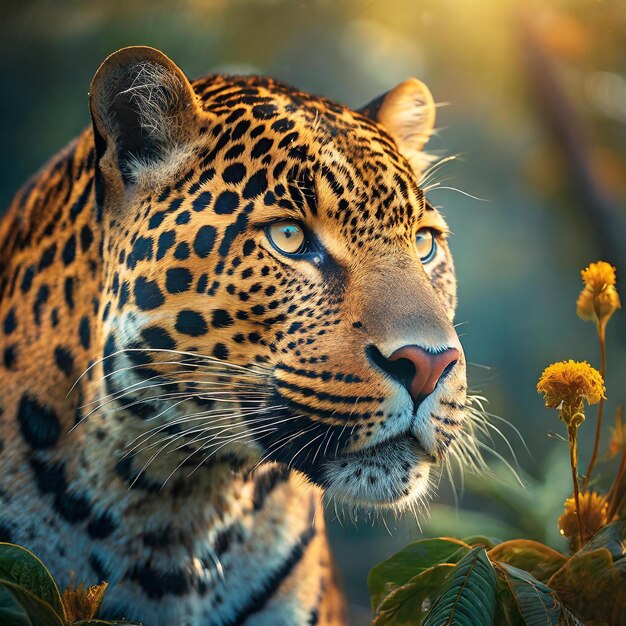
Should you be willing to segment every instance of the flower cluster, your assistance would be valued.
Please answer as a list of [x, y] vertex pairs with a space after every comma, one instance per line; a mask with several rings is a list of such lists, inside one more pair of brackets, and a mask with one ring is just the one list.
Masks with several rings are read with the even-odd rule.
[[545, 369], [537, 385], [537, 391], [544, 394], [546, 407], [558, 409], [561, 419], [569, 426], [576, 426], [584, 419], [583, 410], [583, 400], [591, 405], [599, 402], [604, 396], [605, 391], [604, 382], [600, 373], [586, 362], [577, 362], [570, 360], [551, 364]]
[[[608, 503], [604, 495], [592, 491], [588, 491], [580, 495], [580, 515], [582, 522], [584, 536], [590, 537], [601, 528], [609, 522], [608, 509]], [[566, 500], [564, 506], [564, 513], [558, 518], [558, 526], [562, 535], [569, 539], [574, 551], [580, 548], [579, 542], [580, 540], [575, 498], [571, 497]]]
[[615, 287], [616, 281], [616, 269], [608, 263], [603, 261], [590, 264], [587, 268], [581, 271], [584, 287], [578, 298], [576, 307], [578, 316], [584, 320], [593, 320], [600, 325], [604, 325], [621, 305], [618, 293]]

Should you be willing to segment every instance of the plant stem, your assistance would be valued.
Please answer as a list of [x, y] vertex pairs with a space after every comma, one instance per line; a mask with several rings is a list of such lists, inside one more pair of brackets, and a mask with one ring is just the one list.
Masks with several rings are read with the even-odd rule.
[[[583, 486], [583, 492], [586, 491], [597, 457], [601, 432], [602, 418], [605, 398], [601, 396], [599, 403], [596, 429], [593, 452], [587, 470]], [[606, 322], [599, 323], [597, 329], [600, 342], [600, 346], [601, 364], [600, 371], [603, 381], [605, 380], [606, 370], [606, 351], [605, 340]]]
[[581, 546], [585, 544], [585, 538], [583, 532], [583, 527], [581, 515], [578, 475], [578, 460], [577, 437], [578, 426], [568, 426], [569, 447], [570, 455], [570, 462], [572, 473], [573, 487], [576, 510]]
[[623, 449], [616, 477], [606, 497], [608, 504], [607, 516], [611, 520], [616, 513], [620, 503], [619, 498], [623, 498], [625, 494], [620, 492], [620, 486], [623, 492], [622, 482], [626, 473], [626, 449]]

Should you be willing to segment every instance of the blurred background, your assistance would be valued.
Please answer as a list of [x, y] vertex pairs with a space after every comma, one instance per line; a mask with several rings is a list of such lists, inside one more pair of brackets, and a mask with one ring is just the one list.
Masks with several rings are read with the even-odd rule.
[[[488, 444], [516, 471], [526, 488], [521, 487], [511, 470], [496, 456], [487, 454], [493, 473], [488, 476], [454, 475], [455, 488], [445, 476], [428, 518], [336, 520], [328, 507], [331, 538], [350, 601], [354, 625], [367, 624], [370, 618], [366, 578], [371, 566], [419, 536], [484, 534], [507, 538], [525, 535], [564, 548], [554, 523], [570, 488], [566, 445], [555, 413], [544, 409], [534, 387], [545, 365], [564, 358], [587, 359], [598, 368], [599, 354], [594, 326], [575, 317], [575, 301], [581, 287], [580, 270], [593, 260], [604, 259], [617, 265], [623, 302], [626, 261], [626, 6], [622, 0], [294, 0], [80, 1], [2, 0], [0, 20], [1, 139], [0, 162], [0, 209], [5, 207], [24, 180], [88, 123], [87, 87], [100, 62], [116, 48], [144, 43], [164, 50], [190, 77], [216, 71], [269, 74], [301, 88], [358, 107], [411, 75], [426, 81], [439, 104], [438, 131], [427, 147], [438, 156], [458, 156], [437, 170], [428, 198], [444, 210], [454, 235], [450, 241], [456, 259], [459, 288], [458, 320], [468, 358], [471, 389], [488, 398], [488, 409], [511, 447], [496, 435]], [[622, 310], [608, 326], [608, 400], [605, 412], [605, 442], [619, 401], [626, 401], [626, 325]], [[592, 446], [594, 423], [581, 427], [581, 467], [586, 467]]]

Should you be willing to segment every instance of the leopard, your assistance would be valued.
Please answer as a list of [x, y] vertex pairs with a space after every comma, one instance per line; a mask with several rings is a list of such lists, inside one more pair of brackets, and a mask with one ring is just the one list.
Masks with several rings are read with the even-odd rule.
[[143, 45], [117, 50], [100, 65], [89, 87], [90, 126], [57, 154], [17, 192], [0, 224], [0, 541], [22, 544], [42, 559], [62, 588], [74, 581], [108, 582], [100, 618], [137, 620], [149, 626], [345, 625], [346, 603], [328, 541], [324, 515], [328, 502], [370, 511], [408, 511], [431, 496], [437, 474], [456, 442], [468, 439], [466, 359], [455, 327], [456, 279], [444, 216], [425, 196], [423, 180], [433, 165], [425, 146], [434, 131], [436, 103], [425, 84], [412, 77], [357, 110], [266, 77], [211, 74], [192, 81], [163, 52]]

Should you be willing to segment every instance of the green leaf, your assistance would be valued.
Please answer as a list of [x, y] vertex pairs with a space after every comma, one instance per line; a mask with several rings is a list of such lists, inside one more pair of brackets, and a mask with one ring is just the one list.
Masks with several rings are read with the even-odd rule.
[[426, 569], [403, 585], [393, 590], [382, 600], [376, 612], [372, 626], [414, 626], [420, 623], [433, 602], [439, 595], [447, 577], [456, 565], [449, 563], [442, 563]]
[[[56, 612], [51, 605], [40, 598], [27, 589], [14, 583], [4, 580], [0, 580], [0, 589], [7, 591], [13, 595], [18, 605], [23, 609], [23, 613], [27, 615], [30, 622], [33, 626], [66, 626], [66, 622]], [[0, 624], [12, 624], [12, 621], [4, 621], [4, 616], [0, 612]], [[7, 598], [6, 593], [3, 592], [3, 596]]]
[[614, 621], [612, 617], [616, 611], [624, 611], [626, 607], [626, 567], [621, 567], [626, 561], [622, 559], [616, 562], [614, 567], [611, 553], [605, 547], [589, 551], [580, 551], [571, 557], [548, 581], [548, 586], [556, 591], [563, 604], [576, 613], [585, 623], [592, 620], [599, 623], [622, 623]]
[[0, 585], [0, 624], [10, 624], [13, 626], [34, 626], [24, 609], [19, 603], [15, 597], [7, 587]]
[[417, 541], [407, 546], [386, 560], [373, 567], [368, 575], [368, 586], [371, 597], [372, 609], [374, 614], [384, 597], [394, 589], [403, 585], [422, 571], [434, 565], [447, 561], [454, 556], [454, 563], [470, 550], [469, 546], [461, 541], [449, 538], [437, 538]]
[[498, 570], [498, 564], [494, 563], [497, 574], [496, 609], [493, 626], [526, 626], [524, 621], [519, 611], [519, 608], [511, 589], [504, 578]]
[[461, 559], [449, 575], [440, 596], [426, 616], [422, 626], [451, 626], [455, 624], [462, 626], [483, 626], [492, 624], [496, 606], [496, 578], [493, 566], [483, 548], [478, 547], [473, 549]]
[[558, 626], [561, 615], [561, 607], [559, 599], [555, 591], [526, 572], [513, 566], [503, 563], [496, 563], [495, 567], [510, 588], [518, 608], [519, 612], [528, 626]]
[[607, 548], [611, 554], [614, 562], [626, 556], [626, 521], [620, 520], [600, 529], [585, 545], [578, 553], [586, 553], [601, 548]]
[[529, 540], [518, 539], [501, 543], [488, 551], [489, 558], [494, 562], [506, 563], [529, 573], [538, 580], [545, 582], [568, 561], [566, 556], [541, 543]]
[[50, 605], [59, 616], [65, 616], [58, 588], [52, 577], [44, 565], [33, 553], [22, 547], [7, 543], [0, 543], [0, 583], [12, 583], [23, 588]]
[[500, 543], [501, 543], [501, 540], [493, 537], [489, 537], [481, 535], [474, 535], [469, 537], [464, 538], [463, 541], [467, 544], [473, 547], [478, 546], [483, 546], [487, 551], [491, 549]]

